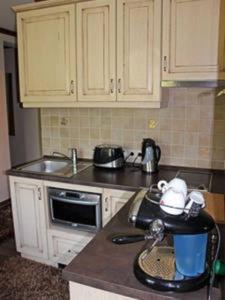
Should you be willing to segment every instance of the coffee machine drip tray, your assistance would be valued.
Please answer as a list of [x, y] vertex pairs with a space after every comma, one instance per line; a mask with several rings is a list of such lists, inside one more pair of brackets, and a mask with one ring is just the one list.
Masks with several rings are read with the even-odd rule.
[[203, 172], [198, 172], [187, 170], [179, 170], [176, 175], [175, 177], [182, 179], [186, 182], [188, 187], [189, 191], [193, 190], [206, 191], [210, 191], [211, 189], [212, 179], [212, 175], [211, 173], [202, 171]]
[[196, 277], [188, 277], [181, 274], [177, 271], [176, 267], [174, 249], [173, 247], [159, 246], [160, 247], [155, 247], [151, 250], [147, 249], [138, 254], [134, 263], [134, 273], [136, 277], [139, 281], [145, 285], [150, 287], [156, 290], [163, 291], [185, 292], [189, 291], [193, 291], [198, 289], [202, 287], [208, 282], [209, 278], [210, 270], [207, 264], [205, 272]]
[[175, 280], [176, 275], [175, 277], [176, 272], [175, 267], [175, 261], [174, 248], [172, 247], [154, 247], [150, 253], [148, 249], [142, 252], [140, 256], [138, 261], [139, 265], [144, 272], [151, 276], [156, 278], [160, 278], [166, 280]]

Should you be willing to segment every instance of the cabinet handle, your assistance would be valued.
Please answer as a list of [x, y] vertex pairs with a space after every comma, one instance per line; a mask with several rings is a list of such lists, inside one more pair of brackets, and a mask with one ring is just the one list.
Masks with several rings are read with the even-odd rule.
[[121, 93], [121, 79], [119, 77], [118, 82], [118, 93]]
[[167, 56], [164, 56], [163, 59], [163, 71], [165, 71], [166, 73], [167, 69]]
[[38, 200], [42, 200], [41, 187], [38, 187]]
[[110, 79], [110, 93], [114, 93], [114, 80], [112, 79]]
[[74, 80], [71, 80], [70, 86], [70, 90], [71, 94], [74, 94]]
[[104, 201], [105, 201], [105, 212], [108, 212], [109, 211], [108, 202], [108, 197], [106, 197]]

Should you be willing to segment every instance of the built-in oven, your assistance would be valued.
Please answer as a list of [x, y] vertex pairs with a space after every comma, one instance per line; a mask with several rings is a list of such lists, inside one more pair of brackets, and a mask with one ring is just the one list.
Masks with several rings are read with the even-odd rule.
[[48, 197], [50, 214], [51, 222], [55, 224], [59, 224], [82, 230], [97, 232], [102, 226], [101, 201], [101, 194], [63, 189], [48, 187]]

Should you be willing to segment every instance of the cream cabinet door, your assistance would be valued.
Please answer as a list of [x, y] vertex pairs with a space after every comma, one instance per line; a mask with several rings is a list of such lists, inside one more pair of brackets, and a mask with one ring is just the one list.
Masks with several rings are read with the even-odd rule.
[[19, 60], [20, 85], [21, 101], [26, 102], [40, 102], [38, 103], [76, 101], [76, 95], [75, 50], [75, 8], [74, 4], [66, 5], [27, 11], [17, 13], [17, 20], [18, 38]]
[[77, 4], [77, 63], [78, 95], [78, 101], [116, 101], [115, 80], [115, 0], [96, 0], [94, 1], [87, 1]]
[[223, 62], [219, 59], [220, 52], [224, 50], [224, 28], [223, 21], [220, 17], [224, 11], [224, 0], [164, 0], [163, 13], [163, 45], [162, 68], [163, 72], [162, 76], [164, 80], [199, 80], [216, 79], [221, 76], [225, 79]]
[[12, 207], [14, 225], [16, 242], [17, 250], [23, 254], [31, 257], [44, 258], [48, 258], [47, 249], [47, 240], [46, 229], [45, 214], [42, 182], [38, 180], [34, 180], [23, 178], [10, 178], [10, 184]]
[[117, 74], [117, 81], [118, 101], [159, 101], [160, 84], [161, 42], [161, 9], [162, 5], [161, 0], [118, 0], [117, 3]]
[[133, 196], [134, 192], [121, 190], [111, 189], [104, 189], [102, 202], [103, 216], [103, 226], [122, 208], [129, 199]]

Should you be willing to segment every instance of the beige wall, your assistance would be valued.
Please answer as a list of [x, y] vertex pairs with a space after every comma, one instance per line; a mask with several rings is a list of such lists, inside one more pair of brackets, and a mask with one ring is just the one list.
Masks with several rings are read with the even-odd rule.
[[[41, 109], [42, 136], [43, 154], [49, 154], [53, 151], [60, 151], [68, 154], [68, 148], [73, 147], [78, 147], [80, 157], [91, 158], [94, 146], [101, 143], [115, 143], [121, 145], [127, 150], [131, 150], [140, 151], [142, 139], [148, 137], [155, 139], [161, 148], [162, 154], [161, 164], [209, 168], [224, 168], [225, 140], [225, 101], [223, 97], [216, 97], [216, 91], [212, 89], [196, 89], [178, 88], [180, 89], [170, 89], [168, 99], [168, 107], [159, 109], [45, 109]], [[156, 129], [150, 129], [149, 125], [150, 120], [156, 121]]]
[[15, 66], [16, 68], [16, 55], [15, 50], [12, 46], [4, 49], [5, 71], [12, 74], [13, 100], [14, 119], [15, 125], [15, 135], [9, 137], [10, 146], [10, 150], [11, 164], [13, 166], [24, 163], [31, 160], [39, 158], [41, 156], [40, 127], [39, 109], [23, 109], [18, 101], [17, 92], [17, 88], [16, 71]]

